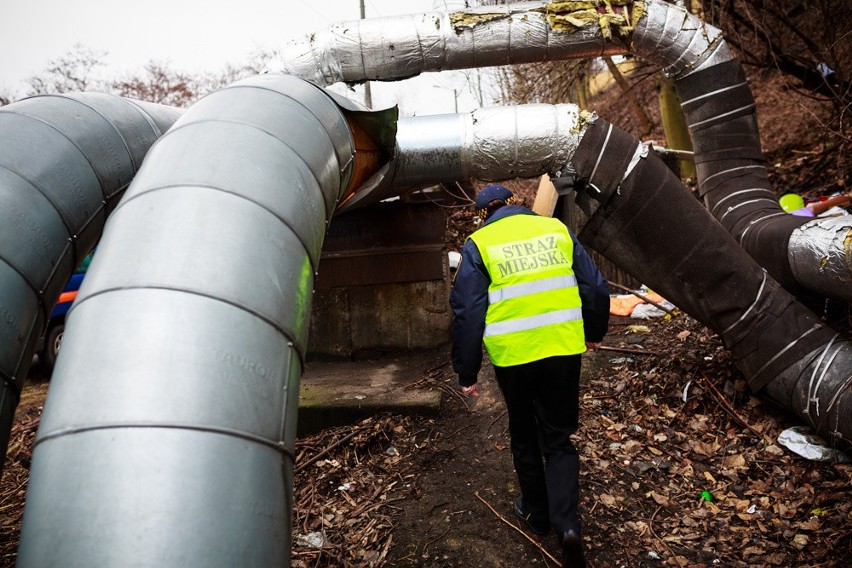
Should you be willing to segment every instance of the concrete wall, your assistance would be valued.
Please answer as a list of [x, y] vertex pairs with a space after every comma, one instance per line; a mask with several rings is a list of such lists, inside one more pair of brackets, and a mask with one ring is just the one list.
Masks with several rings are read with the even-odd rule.
[[409, 204], [396, 202], [353, 212], [333, 221], [324, 247], [314, 296], [308, 348], [309, 358], [365, 358], [391, 352], [431, 349], [447, 343], [452, 316], [449, 305], [450, 277], [443, 237], [446, 221], [442, 208], [427, 204]]

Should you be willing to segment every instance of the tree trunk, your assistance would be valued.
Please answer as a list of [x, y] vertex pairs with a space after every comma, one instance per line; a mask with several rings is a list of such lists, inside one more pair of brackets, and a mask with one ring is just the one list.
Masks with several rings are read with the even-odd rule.
[[[693, 147], [686, 122], [674, 84], [673, 80], [660, 73], [659, 88], [659, 102], [663, 127], [668, 147], [679, 150], [692, 151]], [[695, 167], [693, 161], [680, 160], [680, 174], [682, 178], [695, 177]]]

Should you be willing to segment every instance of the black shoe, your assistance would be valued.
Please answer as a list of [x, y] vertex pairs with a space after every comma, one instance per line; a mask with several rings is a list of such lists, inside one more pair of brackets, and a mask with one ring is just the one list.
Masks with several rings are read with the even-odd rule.
[[582, 547], [582, 540], [580, 534], [574, 530], [569, 530], [563, 534], [561, 541], [562, 553], [562, 568], [586, 568], [586, 563]]
[[532, 518], [530, 514], [525, 511], [523, 507], [522, 497], [518, 496], [514, 502], [514, 511], [516, 515], [525, 525], [530, 531], [539, 536], [544, 536], [548, 534], [550, 527], [549, 521], [536, 520]]

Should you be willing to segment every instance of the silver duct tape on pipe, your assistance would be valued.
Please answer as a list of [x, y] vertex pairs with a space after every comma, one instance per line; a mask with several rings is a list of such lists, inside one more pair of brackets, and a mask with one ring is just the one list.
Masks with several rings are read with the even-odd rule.
[[414, 188], [472, 178], [491, 181], [536, 177], [544, 173], [561, 171], [568, 164], [586, 129], [596, 118], [594, 114], [582, 111], [574, 104], [526, 105], [484, 108], [465, 114], [450, 114], [403, 118], [398, 121], [396, 156], [377, 185], [366, 186], [342, 207], [342, 211], [386, 199]]
[[472, 68], [570, 58], [585, 58], [624, 53], [627, 48], [618, 41], [606, 41], [597, 20], [566, 31], [553, 30], [546, 13], [548, 3], [538, 1], [472, 8], [461, 12], [436, 12], [335, 23], [328, 28], [291, 43], [284, 49], [280, 60], [270, 64], [270, 70], [294, 75], [321, 85], [329, 85], [339, 82], [357, 83], [367, 80], [397, 80], [415, 76], [424, 72]]
[[797, 281], [808, 289], [819, 290], [832, 297], [843, 299], [848, 302], [852, 302], [852, 218], [845, 216], [813, 220], [793, 230], [790, 236], [787, 253], [790, 265]]
[[812, 352], [795, 365], [781, 373], [765, 387], [765, 394], [771, 399], [794, 412], [800, 419], [822, 435], [831, 446], [847, 451], [852, 450], [852, 340], [835, 337], [824, 346]]
[[178, 116], [178, 111], [159, 105], [138, 103], [107, 94], [86, 93], [73, 95], [33, 97], [0, 108], [0, 294], [0, 376], [4, 380], [3, 409], [0, 418], [0, 445], [4, 454], [22, 380], [28, 371], [34, 349], [52, 307], [74, 269], [99, 238], [106, 218], [135, 174], [149, 148]]
[[644, 5], [644, 15], [637, 23], [633, 33], [631, 52], [663, 67], [667, 75], [678, 78], [725, 61], [732, 60], [734, 56], [724, 39], [720, 30], [704, 22], [687, 11], [684, 7], [668, 3], [662, 0], [645, 0]]
[[18, 561], [18, 566], [288, 566], [292, 496], [292, 465], [299, 382], [307, 334], [314, 271], [328, 217], [352, 175], [354, 146], [343, 112], [324, 91], [294, 78], [266, 76], [243, 81], [200, 100], [156, 145], [111, 219], [71, 314], [36, 443]]

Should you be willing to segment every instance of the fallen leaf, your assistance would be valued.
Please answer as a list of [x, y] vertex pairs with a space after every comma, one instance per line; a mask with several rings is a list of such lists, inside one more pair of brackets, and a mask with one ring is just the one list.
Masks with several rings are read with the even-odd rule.
[[713, 455], [715, 453], [713, 445], [700, 441], [693, 441], [692, 444], [692, 448], [697, 454], [708, 457]]
[[722, 459], [722, 465], [727, 468], [738, 469], [742, 469], [747, 468], [745, 459], [741, 454], [732, 455], [726, 456]]
[[599, 496], [599, 500], [605, 505], [609, 507], [615, 507], [617, 502], [615, 498], [611, 495], [604, 493]]
[[671, 508], [671, 503], [668, 497], [659, 494], [651, 490], [650, 495], [655, 502], [660, 505], [667, 508]]

